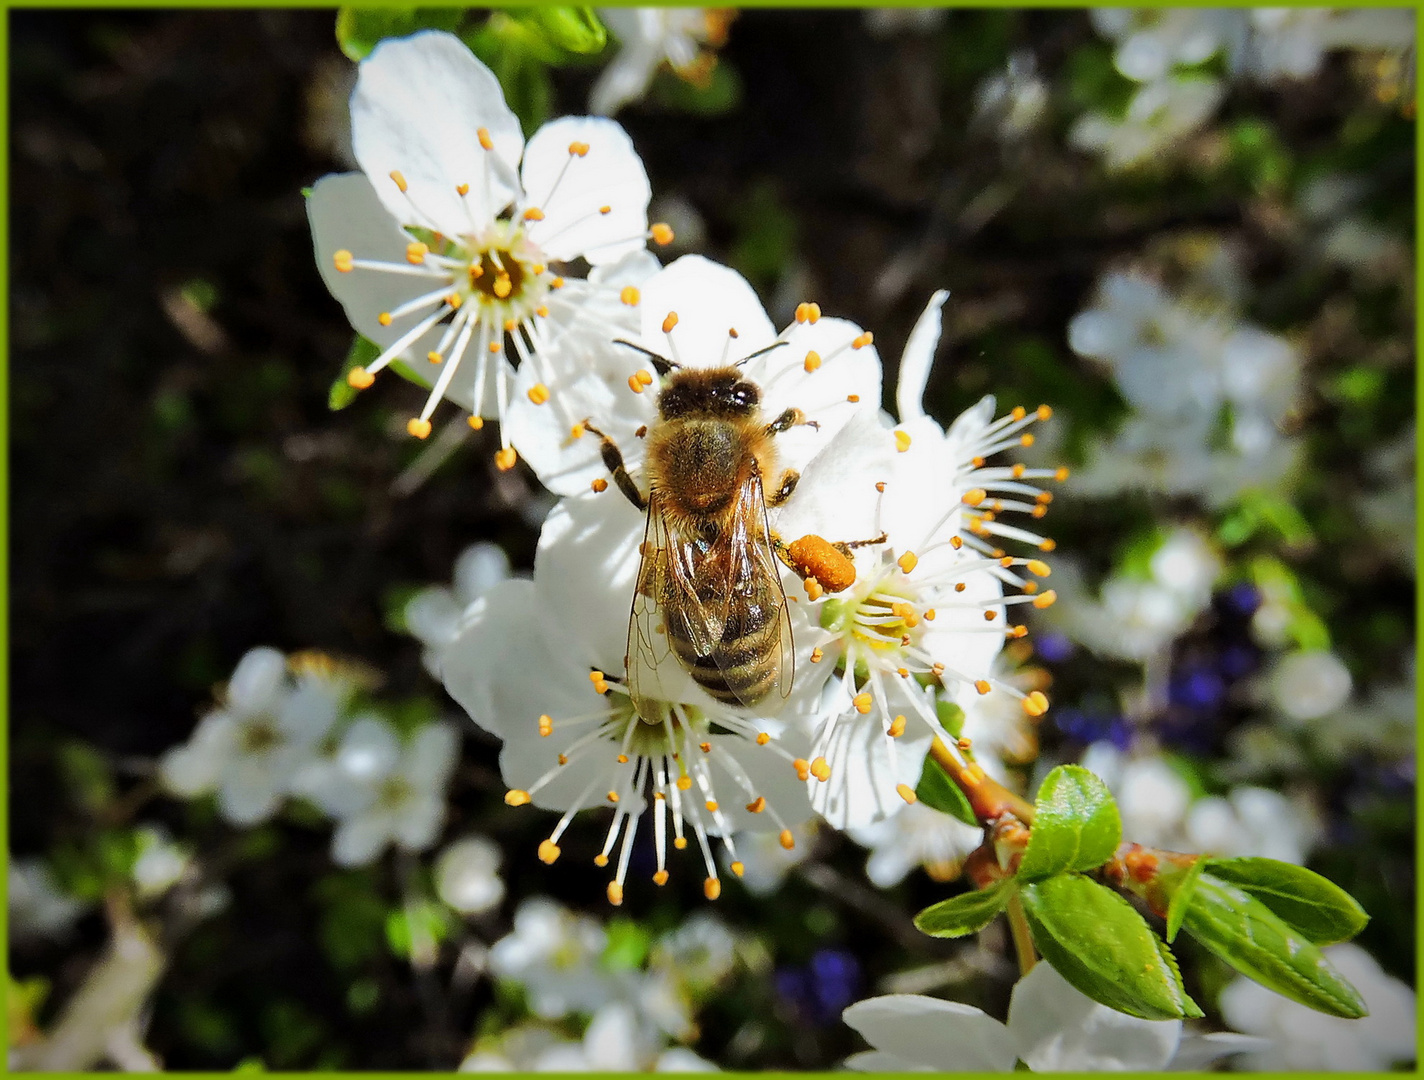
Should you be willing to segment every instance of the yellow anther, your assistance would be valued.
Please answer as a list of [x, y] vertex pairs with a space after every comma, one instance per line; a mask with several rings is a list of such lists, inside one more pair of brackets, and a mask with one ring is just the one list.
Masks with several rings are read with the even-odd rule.
[[824, 656], [823, 650], [819, 647], [814, 647], [810, 655], [810, 661], [813, 663], [820, 663]]
[[502, 299], [507, 298], [510, 294], [512, 290], [512, 284], [510, 278], [506, 276], [498, 276], [493, 286], [493, 291], [497, 298]]
[[972, 740], [966, 737], [962, 737], [955, 741], [957, 746], [960, 750], [967, 752], [972, 749]]
[[408, 184], [405, 178], [401, 172], [397, 170], [392, 170], [389, 175], [401, 192], [405, 194], [408, 190]]
[[911, 445], [911, 437], [907, 432], [897, 429], [894, 433], [897, 451], [902, 453], [907, 452]]
[[[559, 289], [563, 288], [565, 283], [563, 277], [556, 276], [550, 280], [549, 284], [551, 289]], [[547, 315], [547, 309], [542, 313]]]
[[651, 386], [654, 381], [654, 376], [645, 369], [640, 369], [635, 376], [644, 387]]
[[477, 415], [472, 415], [467, 418], [467, 422], [471, 429], [476, 431], [481, 430], [484, 425], [484, 419]]
[[575, 440], [582, 438], [586, 430], [583, 423], [575, 423], [570, 429], [570, 437]]
[[819, 599], [823, 594], [824, 590], [818, 581], [813, 578], [806, 578], [803, 583], [805, 587], [808, 600], [815, 601]]
[[545, 305], [541, 304], [536, 309], [536, 315], [542, 318], [547, 318], [549, 314], [549, 308]]
[[1059, 482], [1067, 480], [1070, 474], [1070, 470], [1065, 466], [1060, 466], [1055, 472], [1054, 479]]
[[560, 753], [557, 759], [559, 766], [565, 765], [568, 763], [569, 759], [566, 754]]
[[527, 391], [528, 398], [534, 405], [541, 405], [547, 402], [550, 397], [550, 392], [548, 387], [542, 383], [537, 383]]
[[936, 609], [931, 608], [925, 610], [923, 613], [923, 618], [928, 621], [933, 621], [936, 617]]
[[664, 869], [660, 869], [654, 874], [652, 879], [656, 885], [661, 886], [665, 885], [669, 878], [668, 870]]
[[1053, 414], [1051, 407], [1046, 404], [1041, 404], [1036, 411], [1037, 418], [1041, 421], [1047, 421]]
[[977, 692], [981, 695], [986, 695], [990, 693], [992, 688], [991, 683], [987, 680], [981, 679], [974, 682], [974, 685]]
[[735, 861], [730, 864], [731, 871], [739, 878], [743, 877], [745, 868], [743, 863], [739, 861]]
[[798, 758], [793, 761], [793, 766], [799, 779], [803, 781], [808, 780], [810, 773], [810, 764], [804, 759]]
[[716, 813], [719, 809], [719, 804], [714, 800], [708, 800], [705, 805], [709, 813]]
[[1038, 546], [1040, 550], [1046, 553], [1053, 552], [1056, 548], [1056, 541], [1050, 538], [1046, 538], [1040, 542]]
[[407, 424], [407, 430], [410, 435], [422, 440], [426, 438], [430, 435], [432, 427], [430, 421], [417, 418], [411, 418]]
[[531, 272], [536, 276], [541, 275], [545, 272], [546, 268], [545, 264], [541, 263], [533, 263], [530, 268]]
[[381, 312], [378, 316], [378, 323], [384, 327], [389, 327], [392, 323], [392, 315], [388, 312]]
[[851, 341], [851, 348], [857, 350], [872, 344], [874, 339], [872, 332], [866, 331]]
[[616, 881], [608, 883], [607, 890], [607, 898], [610, 904], [614, 906], [620, 906], [623, 901], [623, 886]]
[[937, 678], [943, 675], [945, 668], [942, 663], [937, 662], [931, 665], [932, 672]]
[[499, 354], [502, 350], [502, 344], [498, 341], [490, 341], [488, 349], [491, 354]]
[[807, 352], [803, 364], [804, 370], [808, 373], [815, 372], [822, 364], [822, 358], [816, 351], [812, 350]]
[[896, 785], [896, 791], [907, 804], [913, 804], [918, 801], [915, 791], [907, 784], [902, 782]]
[[518, 321], [513, 318], [509, 318], [504, 321], [503, 326], [504, 330], [508, 333], [514, 333], [518, 326]]
[[477, 137], [480, 145], [484, 150], [489, 151], [493, 149], [493, 142], [488, 129], [480, 126], [477, 130]]
[[620, 764], [626, 764], [630, 760], [627, 754], [621, 753], [617, 756], [617, 762]]
[[1025, 712], [1031, 717], [1039, 717], [1045, 714], [1049, 708], [1049, 702], [1044, 692], [1034, 690], [1023, 699], [1022, 706]]
[[540, 221], [544, 220], [545, 216], [542, 210], [536, 207], [529, 207], [523, 213], [524, 220], [529, 221]]
[[594, 479], [591, 483], [592, 490], [596, 493], [601, 493], [607, 489], [609, 485], [606, 479], [600, 477]]
[[709, 742], [703, 742], [699, 744], [699, 749], [704, 753], [710, 753], [712, 749], [712, 744]]
[[768, 744], [771, 738], [768, 732], [759, 732], [756, 737], [756, 741], [759, 746], [764, 746]]
[[684, 850], [687, 846], [687, 839], [684, 837], [676, 837], [674, 840], [674, 847], [678, 850]]
[[708, 901], [719, 899], [721, 891], [721, 884], [719, 879], [714, 877], [709, 877], [704, 882], [704, 895]]
[[1016, 421], [1023, 419], [1026, 415], [1026, 409], [1021, 406], [1016, 406], [1011, 412], [1011, 418]]
[[574, 156], [582, 157], [586, 155], [590, 148], [588, 143], [575, 141], [569, 144], [569, 153]]
[[607, 855], [601, 854], [595, 856], [593, 861], [596, 866], [601, 868], [607, 865], [609, 860]]
[[1038, 592], [1039, 587], [1039, 583], [1031, 580], [1023, 583], [1021, 587], [1022, 592], [1025, 594], [1031, 595]]
[[955, 535], [950, 538], [951, 547], [957, 550], [961, 549], [963, 545], [963, 541], [962, 537]]
[[676, 785], [679, 790], [685, 791], [690, 789], [692, 785], [692, 780], [690, 776], [684, 775], [677, 778]]
[[340, 273], [348, 273], [354, 268], [354, 256], [349, 250], [343, 249], [335, 252], [333, 259], [335, 267]]
[[828, 763], [824, 757], [818, 757], [812, 761], [810, 768], [810, 772], [819, 781], [824, 782], [828, 780], [831, 774], [831, 769]]
[[642, 394], [645, 388], [636, 375], [630, 375], [627, 381], [629, 388], [635, 393]]
[[517, 460], [517, 453], [513, 447], [505, 447], [496, 452], [494, 459], [496, 466], [499, 471], [508, 471], [513, 468]]
[[758, 796], [751, 802], [746, 804], [745, 809], [751, 813], [760, 813], [766, 808], [766, 800], [764, 796]]
[[987, 497], [987, 492], [981, 488], [976, 488], [965, 493], [962, 497], [961, 501], [965, 504], [974, 507], [981, 505]]
[[612, 209], [611, 205], [604, 205], [599, 208], [600, 215], [606, 215], [610, 213]]
[[1046, 563], [1040, 560], [1030, 560], [1025, 564], [1027, 569], [1036, 576], [1041, 577], [1047, 577], [1051, 575], [1051, 567]]
[[606, 797], [607, 801], [611, 804], [615, 804], [619, 802], [619, 797], [616, 791], [611, 790], [607, 792]]
[[422, 265], [429, 252], [429, 248], [424, 242], [414, 241], [407, 245], [406, 252], [406, 261], [413, 265]]
[[893, 738], [897, 738], [901, 736], [905, 730], [907, 721], [905, 715], [898, 715], [894, 717], [886, 733]]
[[594, 670], [589, 673], [589, 680], [595, 684], [606, 681], [606, 676], [602, 671]]
[[854, 696], [853, 705], [857, 712], [863, 715], [870, 713], [873, 705], [873, 698], [870, 692], [863, 692]]
[[443, 356], [437, 351], [431, 350], [427, 355], [428, 362], [434, 365], [437, 365], [443, 362]]
[[809, 302], [807, 306], [808, 310], [807, 317], [807, 321], [813, 324], [818, 321], [821, 316], [821, 310], [816, 302]]
[[541, 737], [547, 737], [553, 732], [553, 720], [551, 716], [547, 714], [541, 714], [538, 719], [538, 729]]
[[1054, 497], [1052, 492], [1048, 491], [1042, 491], [1035, 497], [1037, 502], [1043, 504], [1048, 504], [1052, 502]]
[[907, 551], [897, 560], [897, 564], [903, 573], [908, 574], [912, 572], [918, 564], [918, 557], [912, 552]]
[[782, 847], [787, 850], [792, 850], [795, 846], [795, 840], [793, 835], [789, 829], [783, 829], [779, 835], [779, 842]]
[[457, 194], [463, 197], [468, 195], [471, 186], [467, 183], [456, 185]]
[[545, 839], [540, 844], [538, 848], [538, 858], [546, 864], [552, 865], [559, 857], [561, 853], [561, 848], [550, 839]]
[[1056, 592], [1051, 589], [1033, 598], [1032, 604], [1035, 608], [1042, 609], [1049, 607], [1056, 601]]
[[856, 394], [848, 394], [846, 400], [850, 403], [859, 403], [860, 399], [860, 395]]
[[655, 223], [650, 228], [650, 234], [652, 239], [660, 246], [666, 246], [674, 241], [674, 232], [672, 228], [665, 223]]
[[363, 367], [358, 366], [351, 369], [347, 374], [347, 384], [356, 389], [365, 389], [374, 383], [374, 376]]
[[1008, 636], [1016, 639], [1026, 637], [1028, 632], [1027, 626], [1023, 625], [1012, 626], [1006, 633]]
[[1026, 432], [1019, 437], [1020, 444], [1026, 447], [1034, 445], [1035, 440], [1035, 436], [1031, 433]]
[[624, 287], [620, 293], [620, 299], [625, 305], [634, 306], [638, 304], [640, 299], [640, 291], [635, 287], [630, 285]]
[[480, 262], [477, 261], [468, 267], [468, 275], [472, 283], [482, 277], [484, 273], [484, 269]]
[[1022, 478], [1025, 474], [1027, 470], [1025, 465], [1021, 463], [1016, 463], [1011, 468], [1011, 474], [1013, 478], [1018, 479]]
[[510, 789], [506, 794], [504, 798], [505, 803], [510, 806], [519, 806], [527, 804], [531, 801], [531, 797], [528, 791], [520, 789]]
[[985, 621], [992, 622], [997, 618], [997, 612], [991, 609], [984, 612], [984, 617]]
[[669, 312], [663, 321], [661, 330], [665, 333], [670, 333], [673, 328], [678, 324], [678, 317], [676, 312]]

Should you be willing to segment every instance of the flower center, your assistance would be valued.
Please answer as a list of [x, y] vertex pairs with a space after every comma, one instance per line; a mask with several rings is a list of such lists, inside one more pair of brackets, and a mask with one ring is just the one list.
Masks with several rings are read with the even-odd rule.
[[916, 644], [923, 632], [923, 614], [918, 604], [918, 591], [902, 574], [892, 574], [873, 579], [854, 595], [845, 599], [827, 601], [822, 610], [820, 623], [823, 627], [881, 652], [898, 651]]
[[407, 779], [402, 776], [393, 776], [385, 779], [380, 786], [378, 797], [378, 803], [389, 810], [400, 806], [406, 802], [415, 794], [414, 789]]
[[251, 754], [268, 752], [279, 746], [284, 741], [273, 720], [270, 716], [263, 715], [249, 720], [242, 725], [241, 734], [241, 745], [244, 752]]

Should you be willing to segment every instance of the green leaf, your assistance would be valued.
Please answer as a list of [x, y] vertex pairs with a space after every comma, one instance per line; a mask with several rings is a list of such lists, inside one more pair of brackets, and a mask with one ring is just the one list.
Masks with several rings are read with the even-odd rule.
[[1367, 1009], [1355, 988], [1330, 965], [1319, 948], [1244, 889], [1216, 878], [1210, 867], [1201, 874], [1182, 923], [1185, 930], [1210, 951], [1238, 971], [1279, 994], [1324, 1013], [1353, 1019], [1367, 1015]]
[[954, 740], [961, 738], [965, 716], [963, 708], [953, 701], [941, 699], [936, 702], [936, 715], [941, 725]]
[[1127, 1014], [1153, 1020], [1202, 1016], [1201, 1011], [1185, 992], [1170, 953], [1128, 901], [1110, 889], [1078, 874], [1063, 874], [1024, 886], [1020, 892], [1034, 942], [1043, 957], [1074, 987], [1097, 1002]]
[[386, 937], [392, 952], [403, 959], [415, 959], [428, 952], [449, 936], [453, 929], [453, 917], [447, 908], [433, 900], [420, 899], [390, 911], [385, 918]]
[[1170, 898], [1166, 921], [1166, 940], [1169, 944], [1174, 941], [1189, 905], [1199, 877], [1208, 862], [1206, 858], [1197, 858], [1179, 880], [1174, 889]]
[[1004, 907], [1012, 896], [1015, 885], [1012, 880], [1006, 880], [988, 888], [969, 892], [934, 904], [921, 911], [914, 919], [916, 927], [926, 934], [938, 937], [961, 937], [979, 931], [989, 924]]
[[609, 921], [606, 928], [607, 938], [602, 957], [603, 965], [612, 970], [633, 970], [641, 967], [651, 948], [651, 937], [649, 931], [631, 919], [620, 918]]
[[915, 791], [918, 800], [935, 809], [954, 817], [964, 823], [976, 827], [980, 825], [965, 795], [950, 779], [933, 757], [926, 755], [921, 776]]
[[1242, 857], [1209, 860], [1211, 876], [1247, 891], [1288, 925], [1317, 945], [1326, 945], [1347, 940], [1359, 933], [1369, 920], [1369, 916], [1354, 898], [1326, 878], [1302, 867], [1268, 858]]
[[382, 39], [404, 37], [423, 29], [455, 30], [463, 19], [464, 11], [460, 8], [389, 8], [344, 6], [338, 9], [336, 24], [336, 39], [343, 53], [353, 61], [363, 60]]
[[1121, 842], [1122, 834], [1120, 814], [1108, 788], [1096, 775], [1078, 765], [1061, 765], [1052, 770], [1040, 786], [1029, 844], [1023, 855], [1018, 872], [1020, 880], [1034, 880], [1069, 871], [1093, 869], [1111, 858]]
[[539, 5], [508, 13], [513, 17], [538, 30], [547, 42], [566, 51], [579, 54], [588, 54], [600, 52], [607, 43], [607, 32], [591, 7], [547, 7]]

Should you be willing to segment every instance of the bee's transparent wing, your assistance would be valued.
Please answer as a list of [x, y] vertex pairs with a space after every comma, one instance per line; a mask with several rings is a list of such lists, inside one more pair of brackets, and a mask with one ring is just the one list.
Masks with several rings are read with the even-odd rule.
[[[727, 529], [718, 540], [724, 576], [721, 587], [721, 630], [711, 654], [732, 690], [744, 706], [756, 706], [774, 686], [782, 699], [790, 695], [794, 673], [794, 648], [788, 604], [781, 582], [779, 565], [771, 545], [766, 506], [760, 476], [754, 471], [740, 489]], [[776, 664], [774, 680], [750, 678], [753, 673], [765, 673], [772, 663]]]
[[671, 672], [676, 664], [666, 632], [662, 604], [669, 578], [669, 564], [673, 546], [666, 520], [654, 493], [650, 498], [643, 542], [640, 549], [641, 559], [630, 614], [626, 661], [629, 693], [635, 708], [642, 716], [652, 719], [660, 716], [661, 704], [671, 697], [659, 672]]

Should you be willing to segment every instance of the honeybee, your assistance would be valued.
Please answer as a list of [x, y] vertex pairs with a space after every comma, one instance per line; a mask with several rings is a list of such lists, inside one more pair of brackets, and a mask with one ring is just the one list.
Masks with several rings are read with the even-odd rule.
[[641, 717], [660, 717], [663, 699], [656, 670], [671, 655], [712, 698], [729, 705], [755, 706], [774, 691], [784, 698], [790, 694], [794, 672], [792, 629], [778, 564], [788, 550], [770, 530], [766, 511], [787, 501], [800, 479], [794, 468], [779, 471], [773, 436], [799, 425], [820, 426], [793, 407], [768, 422], [761, 416], [761, 388], [744, 377], [738, 365], [688, 370], [649, 352], [663, 382], [657, 398], [658, 419], [647, 429], [646, 497], [628, 473], [617, 444], [588, 422], [584, 428], [601, 437], [602, 458], [622, 493], [647, 516], [625, 654], [629, 693]]

